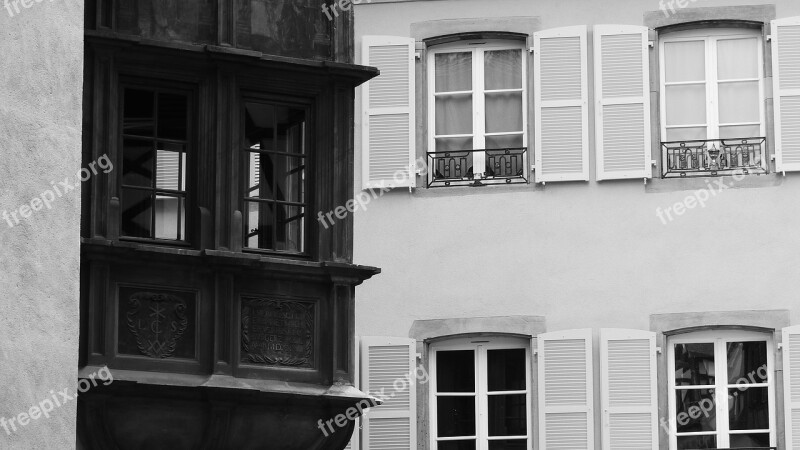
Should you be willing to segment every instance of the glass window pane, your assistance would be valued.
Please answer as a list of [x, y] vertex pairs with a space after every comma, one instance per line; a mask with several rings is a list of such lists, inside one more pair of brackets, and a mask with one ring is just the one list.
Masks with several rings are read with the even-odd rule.
[[438, 450], [476, 450], [476, 444], [474, 438], [473, 440], [446, 441], [438, 442]]
[[517, 92], [515, 93], [493, 93], [485, 94], [485, 125], [487, 133], [494, 133], [514, 131], [523, 131], [523, 126], [522, 93]]
[[170, 144], [159, 142], [157, 145], [157, 156], [156, 187], [161, 189], [180, 190], [184, 184], [185, 173], [180, 166], [183, 161], [184, 144]]
[[741, 126], [724, 126], [720, 127], [720, 139], [740, 139], [757, 137], [761, 137], [761, 130], [760, 125], [745, 125]]
[[281, 204], [276, 204], [275, 206], [277, 224], [276, 229], [276, 245], [275, 250], [293, 252], [300, 252], [304, 251], [303, 244], [303, 231], [305, 220], [305, 212], [303, 207], [293, 206]]
[[[172, 196], [157, 195], [155, 206], [155, 238], [162, 239], [179, 239], [179, 217], [182, 219], [182, 209], [183, 211], [182, 199]], [[182, 229], [184, 220], [180, 220]]]
[[485, 137], [486, 145], [486, 149], [494, 149], [517, 148], [523, 147], [523, 135], [519, 134], [515, 135], [507, 135], [487, 136]]
[[462, 138], [436, 138], [436, 152], [456, 151], [461, 150], [473, 150], [473, 139], [470, 137], [464, 137]]
[[123, 134], [154, 137], [154, 101], [155, 95], [153, 91], [127, 88], [125, 89], [123, 119]]
[[441, 393], [451, 392], [470, 393], [475, 393], [475, 371], [474, 350], [461, 350], [459, 351], [436, 351], [436, 392]]
[[749, 342], [731, 342], [727, 343], [727, 351], [728, 383], [733, 384], [741, 384], [766, 383], [768, 375], [767, 356], [767, 343], [763, 341], [753, 341]]
[[520, 395], [494, 395], [488, 396], [488, 414], [489, 436], [521, 436], [527, 434], [526, 395], [521, 393]]
[[526, 438], [521, 440], [493, 440], [489, 441], [489, 450], [527, 450], [527, 442]]
[[150, 191], [146, 191], [131, 189], [123, 189], [121, 201], [121, 210], [122, 234], [126, 236], [146, 238], [152, 237], [151, 233], [152, 211], [153, 210], [152, 199]]
[[769, 429], [769, 400], [767, 387], [743, 387], [729, 389], [729, 424], [731, 430], [748, 430]]
[[463, 397], [445, 397], [441, 396], [437, 398], [437, 415], [438, 437], [474, 436], [476, 434], [475, 411], [475, 397], [471, 396]]
[[770, 437], [768, 433], [750, 433], [746, 434], [732, 434], [730, 437], [730, 449], [744, 448], [748, 449], [763, 448], [770, 448]]
[[755, 81], [751, 82], [719, 83], [719, 116], [721, 124], [730, 123], [755, 122], [760, 122], [760, 105], [759, 82]]
[[676, 344], [674, 348], [675, 352], [675, 380], [676, 386], [687, 386], [692, 385], [699, 386], [715, 385], [714, 343], [690, 343], [688, 344]]
[[248, 152], [245, 158], [245, 172], [249, 175], [244, 178], [245, 184], [245, 197], [258, 198], [260, 195], [260, 184], [265, 181], [261, 178], [266, 174], [262, 174], [260, 160], [261, 162], [261, 154], [254, 152]]
[[677, 431], [680, 433], [714, 431], [717, 429], [716, 424], [714, 389], [678, 389], [675, 391], [676, 401], [676, 417]]
[[675, 128], [667, 129], [665, 142], [687, 141], [696, 140], [703, 140], [707, 139], [707, 127], [692, 127], [690, 128]]
[[133, 186], [152, 187], [153, 179], [153, 145], [151, 141], [147, 141], [125, 138], [123, 141], [123, 184]]
[[443, 92], [466, 91], [472, 90], [472, 52], [464, 52], [462, 53], [440, 53], [435, 55], [435, 93]]
[[245, 201], [246, 213], [245, 218], [245, 242], [247, 247], [252, 248], [264, 248], [269, 249], [274, 248], [273, 235], [273, 223], [274, 217], [273, 215], [274, 205], [266, 203], [254, 202]]
[[522, 88], [522, 54], [521, 50], [510, 50], [488, 51], [484, 52], [485, 76], [485, 90], [510, 89], [517, 89]]
[[677, 438], [677, 450], [689, 450], [712, 449], [717, 449], [716, 436], [712, 435], [702, 435], [698, 436], [681, 436]]
[[718, 71], [718, 80], [724, 80], [754, 78], [758, 78], [759, 74], [758, 66], [759, 62], [758, 53], [758, 40], [755, 38], [746, 38], [744, 39], [732, 39], [718, 40], [717, 45]]
[[275, 167], [279, 175], [277, 188], [275, 194], [277, 200], [295, 202], [301, 203], [304, 202], [304, 181], [305, 167], [303, 158], [288, 156], [279, 156], [275, 158]]
[[705, 81], [705, 41], [685, 41], [683, 42], [671, 42], [665, 43], [664, 48], [665, 53], [664, 58], [665, 64], [666, 82], [674, 82]]
[[187, 104], [188, 100], [186, 95], [169, 93], [160, 93], [158, 97], [158, 137], [168, 139], [187, 140], [187, 123], [188, 119], [187, 114]]
[[505, 349], [501, 350], [487, 350], [488, 391], [503, 391], [526, 390], [526, 374], [525, 349]]
[[667, 126], [683, 125], [706, 124], [706, 88], [704, 84], [699, 85], [688, 85], [666, 86], [666, 100]]
[[436, 135], [469, 134], [473, 134], [472, 101], [472, 95], [454, 95], [452, 96], [437, 97], [435, 100], [435, 111]]

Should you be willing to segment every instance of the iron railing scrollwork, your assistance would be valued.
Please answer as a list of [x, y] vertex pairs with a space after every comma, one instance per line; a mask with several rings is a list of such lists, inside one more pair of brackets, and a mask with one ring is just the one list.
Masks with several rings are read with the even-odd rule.
[[[428, 152], [428, 164], [429, 172], [428, 187], [463, 186], [479, 186], [503, 184], [514, 184], [529, 183], [529, 177], [528, 149], [524, 147], [514, 148]], [[479, 153], [484, 155], [485, 166], [479, 177], [475, 176], [474, 167], [475, 155]]]
[[767, 173], [764, 155], [766, 148], [766, 138], [762, 137], [747, 138], [704, 140], [693, 140], [669, 142], [662, 142], [662, 178], [698, 177], [719, 176], [739, 174], [763, 174]]

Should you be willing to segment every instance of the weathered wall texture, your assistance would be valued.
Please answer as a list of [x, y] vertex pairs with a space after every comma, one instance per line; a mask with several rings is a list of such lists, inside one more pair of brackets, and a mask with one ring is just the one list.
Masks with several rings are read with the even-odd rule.
[[[9, 214], [50, 188], [67, 177], [72, 185], [81, 163], [82, 76], [83, 72], [83, 2], [75, 0], [37, 0], [29, 2], [29, 9], [18, 1], [19, 13], [11, 6], [13, 17], [0, 1], [0, 215], [5, 210]], [[0, 224], [0, 408], [0, 420], [16, 416], [57, 392], [69, 388], [74, 395], [77, 378], [79, 307], [79, 242], [80, 196], [78, 187], [51, 202], [51, 209], [41, 208], [12, 228], [4, 218]], [[76, 404], [74, 400], [55, 410], [48, 417], [35, 420], [9, 434], [0, 426], [0, 449], [74, 449]]]
[[[370, 203], [366, 212], [355, 212], [355, 263], [380, 265], [383, 273], [360, 288], [357, 304], [357, 335], [407, 336], [414, 320], [466, 317], [525, 315], [544, 316], [548, 331], [611, 327], [649, 330], [650, 315], [682, 312], [787, 309], [792, 324], [800, 324], [800, 285], [797, 268], [800, 257], [800, 208], [800, 174], [770, 175], [728, 183], [736, 186], [710, 199], [704, 208], [693, 209], [665, 225], [656, 217], [656, 208], [667, 209], [706, 184], [656, 179], [644, 186], [642, 180], [595, 182], [594, 128], [590, 128], [590, 171], [593, 181], [510, 187], [418, 189], [412, 194], [401, 188]], [[414, 29], [434, 20], [512, 17], [540, 18], [540, 30], [573, 25], [589, 25], [591, 50], [593, 24], [645, 25], [645, 13], [659, 10], [659, 0], [537, 0], [449, 0], [361, 3], [355, 11], [357, 55], [363, 35], [414, 36]], [[739, 5], [774, 5], [776, 19], [800, 15], [800, 3], [795, 0], [697, 0], [688, 4], [695, 8], [715, 8]], [[356, 98], [356, 174], [360, 177], [360, 98]], [[590, 126], [594, 123], [594, 110], [589, 108]], [[588, 70], [593, 73], [593, 62], [590, 50]], [[593, 82], [589, 81], [590, 98], [593, 105]], [[659, 150], [654, 147], [653, 158], [660, 158]]]

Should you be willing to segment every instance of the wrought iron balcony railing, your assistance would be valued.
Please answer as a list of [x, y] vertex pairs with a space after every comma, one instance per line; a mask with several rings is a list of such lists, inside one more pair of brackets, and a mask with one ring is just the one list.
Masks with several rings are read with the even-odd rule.
[[[516, 148], [492, 149], [434, 152], [428, 152], [429, 179], [427, 187], [462, 186], [478, 186], [502, 184], [517, 184], [529, 182], [529, 173], [528, 152], [526, 147]], [[475, 163], [481, 164], [482, 160], [484, 164], [484, 172], [478, 172], [480, 176], [476, 177], [474, 171]]]
[[701, 177], [731, 175], [740, 173], [745, 174], [762, 174], [766, 173], [764, 154], [766, 147], [766, 138], [762, 137], [748, 138], [666, 142], [662, 143], [662, 178]]

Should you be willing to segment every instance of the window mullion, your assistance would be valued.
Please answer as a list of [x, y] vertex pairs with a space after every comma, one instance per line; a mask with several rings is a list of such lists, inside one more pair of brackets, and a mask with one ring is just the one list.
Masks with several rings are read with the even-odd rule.
[[486, 347], [482, 345], [478, 345], [476, 351], [476, 399], [477, 403], [476, 420], [476, 428], [477, 442], [476, 449], [481, 450], [488, 450], [488, 388], [488, 384], [487, 377], [488, 373], [487, 366]]
[[727, 364], [727, 354], [726, 341], [723, 339], [715, 339], [715, 369], [716, 373], [715, 378], [715, 394], [716, 412], [717, 444], [717, 448], [730, 448], [730, 436], [728, 412], [728, 387]]
[[707, 53], [706, 60], [706, 68], [707, 98], [707, 116], [708, 128], [707, 135], [708, 139], [718, 139], [720, 135], [719, 128], [719, 92], [717, 70], [717, 38], [709, 37], [706, 42]]
[[[485, 86], [484, 49], [475, 49], [473, 60], [473, 149], [485, 149], [485, 95], [484, 90]], [[485, 153], [481, 152], [477, 152], [473, 154], [473, 173], [476, 178], [483, 178], [483, 174], [485, 170]]]

